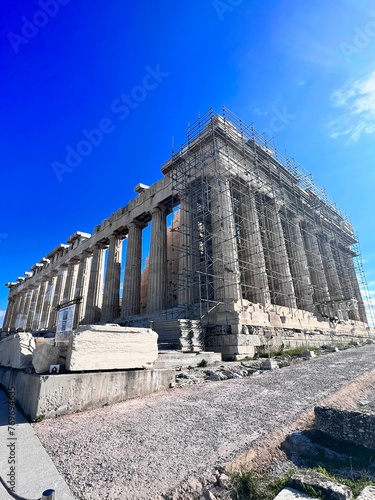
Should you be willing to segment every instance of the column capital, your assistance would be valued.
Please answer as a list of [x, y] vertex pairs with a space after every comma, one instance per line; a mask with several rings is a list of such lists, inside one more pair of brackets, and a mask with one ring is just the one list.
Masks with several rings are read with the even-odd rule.
[[67, 261], [68, 266], [74, 266], [78, 264], [79, 264], [80, 258], [79, 260], [79, 256], [74, 256], [76, 257], [73, 257]]
[[274, 206], [278, 212], [283, 209], [285, 208], [285, 203], [281, 200], [278, 199], [274, 196], [273, 196], [268, 203], [272, 206]]
[[299, 224], [299, 223], [304, 221], [305, 219], [304, 217], [299, 214], [293, 214], [291, 218], [291, 220], [297, 224]]
[[146, 228], [148, 224], [146, 222], [135, 219], [134, 219], [129, 223], [127, 225], [128, 229], [131, 227], [136, 227], [140, 229]]
[[83, 250], [83, 252], [78, 256], [80, 257], [80, 261], [84, 259], [92, 256], [93, 254], [93, 250], [90, 248]]
[[109, 235], [108, 238], [109, 242], [116, 240], [120, 240], [124, 239], [124, 235], [122, 231], [115, 231]]
[[108, 248], [108, 243], [104, 241], [99, 241], [95, 243], [92, 248], [94, 250], [104, 250]]
[[168, 210], [166, 206], [161, 204], [159, 204], [157, 205], [151, 209], [149, 213], [152, 215], [156, 213], [159, 213], [166, 214]]

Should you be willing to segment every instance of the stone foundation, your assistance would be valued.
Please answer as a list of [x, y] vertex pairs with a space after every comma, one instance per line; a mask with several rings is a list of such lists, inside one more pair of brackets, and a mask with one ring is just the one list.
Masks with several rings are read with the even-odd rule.
[[0, 385], [8, 391], [13, 389], [17, 401], [27, 416], [32, 420], [42, 417], [51, 418], [84, 410], [97, 408], [109, 404], [117, 403], [166, 389], [174, 385], [175, 371], [171, 369], [145, 370], [73, 374], [43, 375], [29, 374], [21, 371], [0, 367]]

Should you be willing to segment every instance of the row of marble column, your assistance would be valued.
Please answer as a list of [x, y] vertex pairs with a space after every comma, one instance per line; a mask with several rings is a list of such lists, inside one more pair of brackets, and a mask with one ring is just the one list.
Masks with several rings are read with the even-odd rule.
[[[335, 304], [342, 308], [341, 302], [353, 297], [360, 306], [351, 312], [351, 318], [366, 322], [366, 316], [350, 250], [332, 246], [329, 235], [320, 233], [300, 216], [289, 214], [283, 205], [272, 199], [260, 200], [261, 195], [248, 185], [244, 185], [239, 196], [240, 228], [236, 222], [230, 178], [224, 176], [209, 178], [209, 195], [211, 243], [212, 277], [213, 299], [217, 302], [237, 301], [243, 298], [266, 306], [272, 303], [315, 312], [318, 304]], [[123, 232], [116, 232], [49, 273], [44, 269], [41, 280], [34, 279], [28, 287], [25, 281], [21, 292], [11, 291], [3, 328], [21, 328], [29, 330], [55, 330], [58, 306], [76, 301], [74, 325], [106, 322], [141, 314], [141, 283], [142, 233], [145, 223], [135, 220], [127, 225], [127, 249], [121, 311], [119, 311]], [[194, 204], [190, 192], [180, 196], [179, 266], [177, 302], [180, 307], [197, 301], [197, 269], [196, 254], [198, 243]], [[167, 309], [167, 290], [168, 286], [166, 208], [159, 204], [150, 212], [152, 224], [147, 285], [147, 314]], [[108, 251], [106, 268], [104, 255]]]
[[[135, 220], [127, 225], [127, 249], [121, 311], [119, 310], [123, 233], [112, 233], [107, 241], [95, 245], [49, 274], [45, 273], [39, 282], [34, 281], [28, 287], [26, 280], [20, 293], [10, 292], [9, 301], [3, 325], [3, 329], [18, 328], [35, 331], [44, 329], [53, 331], [56, 327], [58, 307], [71, 302], [76, 302], [74, 325], [107, 322], [139, 314], [141, 306], [142, 229], [147, 225]], [[166, 220], [167, 210], [163, 205], [159, 205], [151, 211], [152, 224], [149, 261], [147, 304], [147, 312], [151, 313], [166, 308], [167, 255]], [[106, 268], [105, 267], [105, 252], [108, 252]]]
[[[244, 184], [238, 197], [239, 201], [235, 208], [230, 178], [222, 177], [209, 179], [211, 257], [213, 265], [211, 280], [213, 292], [210, 298], [217, 302], [238, 301], [245, 298], [252, 302], [265, 305], [274, 304], [330, 315], [340, 314], [341, 319], [348, 319], [347, 309], [351, 309], [348, 318], [366, 322], [366, 315], [350, 250], [334, 243], [332, 235], [324, 233], [299, 215], [290, 213], [279, 201], [258, 193], [248, 185]], [[188, 234], [194, 235], [196, 222], [194, 201], [185, 211], [181, 201], [181, 246], [190, 249], [194, 246], [194, 241], [188, 241]], [[179, 295], [189, 303], [199, 280], [194, 278], [194, 271], [199, 265], [198, 258], [194, 263], [194, 250], [180, 260], [185, 275], [192, 277], [190, 286], [183, 286]], [[236, 226], [235, 210], [239, 211], [238, 218], [241, 222]], [[189, 282], [187, 276], [180, 283]], [[355, 299], [349, 306], [350, 299]]]

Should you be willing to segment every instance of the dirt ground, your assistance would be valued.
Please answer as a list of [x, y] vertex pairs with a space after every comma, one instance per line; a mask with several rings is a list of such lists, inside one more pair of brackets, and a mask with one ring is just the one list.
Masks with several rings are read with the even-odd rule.
[[124, 499], [139, 500], [160, 498], [186, 482], [193, 483], [214, 467], [230, 463], [241, 467], [252, 461], [260, 468], [277, 459], [277, 443], [287, 431], [299, 425], [311, 425], [313, 407], [347, 387], [338, 397], [351, 399], [356, 392], [355, 386], [348, 386], [359, 377], [359, 388], [369, 397], [368, 388], [374, 374], [369, 373], [375, 369], [375, 345], [367, 345], [306, 360], [281, 369], [247, 377], [188, 385], [108, 407], [46, 421], [34, 425], [35, 431], [77, 499]]

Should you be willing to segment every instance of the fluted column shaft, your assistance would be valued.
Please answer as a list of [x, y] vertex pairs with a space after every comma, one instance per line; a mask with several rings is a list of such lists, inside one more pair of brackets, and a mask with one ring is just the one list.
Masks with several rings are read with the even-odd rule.
[[345, 258], [350, 278], [352, 287], [355, 297], [358, 302], [358, 311], [361, 322], [367, 323], [367, 317], [365, 308], [361, 292], [358, 281], [358, 278], [356, 273], [352, 256], [350, 254], [346, 254]]
[[102, 292], [104, 269], [105, 246], [99, 244], [94, 247], [90, 273], [88, 291], [87, 295], [86, 308], [83, 324], [92, 324], [100, 321], [102, 301]]
[[243, 221], [242, 224], [244, 249], [240, 259], [244, 262], [243, 279], [245, 283], [245, 298], [252, 302], [267, 305], [271, 303], [263, 245], [261, 237], [261, 233], [256, 206], [254, 191], [249, 187], [246, 192], [242, 194], [241, 201], [241, 205]]
[[39, 294], [39, 287], [38, 285], [33, 287], [32, 294], [29, 311], [26, 324], [26, 329], [31, 331], [37, 303], [37, 299]]
[[273, 276], [275, 300], [277, 304], [293, 308], [297, 308], [297, 304], [289, 261], [284, 234], [279, 211], [279, 204], [274, 200], [269, 206], [267, 211], [269, 234], [268, 233], [271, 260], [270, 258], [271, 271]]
[[44, 299], [44, 302], [41, 317], [40, 325], [40, 329], [47, 329], [49, 321], [49, 317], [51, 313], [51, 307], [54, 295], [54, 290], [56, 285], [57, 277], [57, 273], [53, 272], [49, 278]]
[[331, 300], [342, 300], [344, 297], [342, 289], [331, 247], [329, 237], [321, 237], [320, 240], [321, 252], [323, 259], [323, 264], [326, 276], [326, 279], [330, 294]]
[[214, 287], [214, 299], [217, 301], [238, 301], [241, 297], [239, 264], [238, 257], [236, 233], [233, 208], [231, 196], [229, 179], [223, 176], [219, 177], [211, 177], [210, 182], [211, 205], [212, 209], [211, 215], [212, 233], [212, 252], [214, 275], [213, 281]]
[[117, 235], [113, 234], [109, 237], [109, 248], [106, 272], [103, 296], [103, 303], [101, 317], [101, 322], [109, 322], [119, 317], [119, 295], [121, 268], [122, 246], [122, 240]]
[[289, 222], [288, 227], [290, 234], [289, 242], [290, 252], [290, 266], [292, 275], [294, 279], [294, 285], [298, 308], [312, 312], [315, 312], [315, 308], [313, 298], [313, 287], [311, 283], [307, 257], [302, 234], [300, 223], [302, 219], [299, 217], [293, 217]]
[[179, 242], [179, 275], [178, 298], [178, 305], [181, 306], [188, 307], [194, 302], [193, 293], [194, 280], [193, 279], [193, 253], [191, 233], [191, 213], [189, 205], [189, 201], [186, 194], [180, 196], [180, 219]]
[[15, 327], [16, 329], [21, 328], [23, 328], [23, 313], [25, 305], [27, 298], [27, 290], [23, 290], [20, 294], [20, 298], [18, 304], [17, 303], [17, 308], [15, 320]]
[[43, 278], [39, 288], [38, 297], [34, 316], [32, 324], [31, 330], [36, 331], [40, 329], [41, 317], [44, 300], [45, 295], [47, 286], [47, 279]]
[[[347, 310], [348, 318], [357, 321], [361, 321], [359, 314], [357, 300], [353, 289], [351, 280], [350, 275], [346, 261], [345, 253], [342, 248], [337, 248], [336, 246], [335, 257], [336, 264], [339, 274], [340, 278], [340, 282], [342, 287], [345, 303]], [[352, 299], [356, 299], [353, 303]]]
[[68, 267], [66, 279], [63, 296], [63, 303], [66, 303], [72, 301], [74, 297], [75, 286], [76, 284], [78, 264], [79, 260], [71, 260], [68, 265]]
[[79, 264], [75, 290], [74, 297], [77, 300], [73, 322], [73, 328], [75, 328], [79, 325], [82, 320], [85, 309], [87, 296], [88, 280], [89, 267], [92, 254], [91, 252], [84, 252], [80, 257], [80, 262]]
[[14, 305], [14, 298], [12, 297], [8, 297], [8, 303], [5, 315], [3, 322], [3, 330], [7, 330], [9, 328], [11, 316], [12, 316], [12, 312]]
[[124, 280], [121, 316], [123, 318], [140, 313], [141, 291], [141, 272], [142, 250], [142, 232], [143, 226], [136, 221], [132, 221], [128, 226], [128, 238]]
[[303, 234], [306, 247], [306, 254], [308, 262], [311, 281], [314, 289], [314, 303], [319, 306], [320, 305], [330, 301], [330, 297], [329, 290], [326, 278], [321, 254], [316, 234], [310, 227], [306, 226]]
[[57, 308], [63, 300], [63, 295], [67, 273], [67, 266], [63, 265], [58, 270], [56, 285], [54, 291], [48, 325], [47, 326], [48, 330], [55, 330], [56, 328], [58, 312], [57, 313]]
[[18, 294], [16, 294], [13, 299], [13, 302], [11, 311], [8, 322], [8, 328], [13, 329], [15, 328], [16, 318], [17, 317], [18, 305], [20, 301], [20, 295]]
[[164, 207], [158, 206], [151, 211], [152, 218], [151, 239], [149, 259], [148, 284], [147, 291], [147, 311], [149, 313], [162, 310], [166, 308], [167, 288], [167, 264], [166, 211]]

